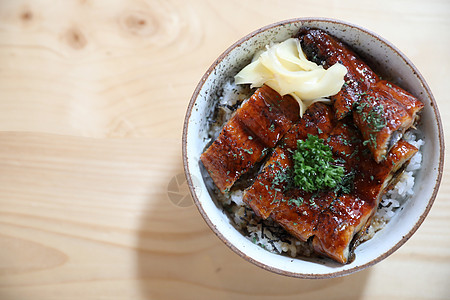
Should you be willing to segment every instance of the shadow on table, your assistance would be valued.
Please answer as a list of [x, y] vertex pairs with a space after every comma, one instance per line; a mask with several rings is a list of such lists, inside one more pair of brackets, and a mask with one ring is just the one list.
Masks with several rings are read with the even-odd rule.
[[158, 199], [149, 199], [151, 207], [142, 219], [138, 238], [137, 263], [137, 276], [141, 297], [145, 299], [258, 299], [263, 298], [288, 299], [360, 299], [370, 274], [370, 268], [345, 277], [319, 280], [310, 280], [286, 277], [266, 271], [242, 259], [221, 242], [207, 226], [198, 212], [187, 190], [183, 185], [184, 176], [181, 172], [176, 176], [168, 179], [165, 196], [162, 190]]

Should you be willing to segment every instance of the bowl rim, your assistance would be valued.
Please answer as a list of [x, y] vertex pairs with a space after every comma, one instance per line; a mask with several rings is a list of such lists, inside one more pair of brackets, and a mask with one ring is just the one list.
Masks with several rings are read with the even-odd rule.
[[[257, 29], [241, 38], [226, 49], [211, 65], [204, 74], [195, 89], [192, 95], [187, 109], [183, 126], [182, 139], [182, 151], [184, 171], [188, 186], [193, 199], [199, 212], [214, 234], [234, 252], [244, 259], [263, 269], [282, 275], [292, 277], [308, 279], [321, 279], [332, 278], [351, 274], [371, 266], [381, 261], [399, 249], [417, 230], [423, 222], [431, 209], [436, 197], [442, 180], [445, 152], [445, 146], [442, 122], [437, 104], [429, 86], [420, 72], [405, 54], [390, 42], [370, 30], [358, 25], [337, 19], [317, 17], [302, 17], [283, 20], [278, 22], [272, 23]], [[387, 251], [368, 262], [345, 270], [320, 274], [316, 274], [293, 272], [270, 266], [254, 259], [240, 250], [229, 241], [212, 222], [202, 206], [195, 191], [193, 182], [189, 168], [189, 159], [187, 155], [187, 136], [190, 117], [197, 98], [207, 79], [221, 61], [234, 49], [252, 37], [263, 32], [279, 26], [295, 23], [316, 22], [314, 21], [347, 26], [361, 31], [380, 41], [401, 57], [406, 63], [409, 68], [416, 74], [424, 89], [428, 97], [431, 101], [430, 105], [433, 111], [438, 129], [439, 143], [439, 158], [438, 173], [433, 191], [425, 209], [409, 232], [396, 244]]]

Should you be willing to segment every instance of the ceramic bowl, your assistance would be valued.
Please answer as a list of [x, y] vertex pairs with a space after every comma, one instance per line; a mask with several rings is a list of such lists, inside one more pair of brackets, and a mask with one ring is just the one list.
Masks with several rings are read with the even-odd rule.
[[[310, 18], [302, 18], [279, 22], [259, 29], [240, 39], [219, 56], [201, 79], [193, 94], [188, 107], [183, 130], [183, 155], [185, 172], [190, 190], [195, 203], [201, 215], [212, 230], [227, 246], [244, 259], [267, 270], [284, 275], [303, 278], [327, 278], [345, 275], [364, 269], [379, 262], [394, 252], [407, 241], [423, 222], [435, 199], [442, 176], [444, 153], [444, 139], [438, 107], [428, 86], [423, 77], [411, 61], [392, 44], [376, 34], [358, 26], [337, 20]], [[423, 165], [416, 176], [414, 195], [382, 230], [378, 231], [373, 238], [359, 245], [355, 250], [356, 257], [354, 261], [343, 266], [328, 259], [314, 258], [294, 258], [269, 252], [254, 244], [233, 227], [229, 218], [217, 202], [214, 192], [208, 189], [203, 176], [199, 159], [207, 144], [208, 120], [216, 106], [224, 83], [229, 80], [250, 61], [254, 53], [272, 42], [280, 42], [295, 35], [303, 26], [323, 29], [352, 46], [355, 51], [364, 57], [375, 70], [391, 78], [399, 85], [420, 99], [426, 105], [422, 112], [421, 127], [426, 143], [423, 147]]]

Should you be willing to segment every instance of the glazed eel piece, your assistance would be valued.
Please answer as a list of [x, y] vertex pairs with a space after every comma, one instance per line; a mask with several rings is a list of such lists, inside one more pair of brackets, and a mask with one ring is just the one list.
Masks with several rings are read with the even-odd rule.
[[360, 130], [368, 147], [372, 153], [376, 162], [380, 162], [385, 159], [388, 152], [401, 138], [405, 131], [412, 126], [418, 117], [417, 113], [423, 108], [423, 104], [410, 94], [395, 86], [385, 81], [379, 81], [364, 95], [353, 111], [354, 122]]
[[[377, 208], [380, 198], [399, 170], [418, 151], [415, 147], [402, 140], [397, 143], [387, 156], [386, 160], [380, 164], [376, 163], [367, 151], [359, 132], [352, 124], [350, 117], [340, 121], [333, 120], [331, 109], [327, 109], [324, 104], [314, 104], [306, 111], [302, 120], [307, 119], [293, 126], [280, 143], [251, 187], [244, 192], [243, 200], [254, 210], [256, 214], [264, 219], [270, 217], [294, 236], [301, 240], [310, 242], [315, 251], [340, 263], [347, 263], [351, 258], [351, 245], [370, 224], [371, 219]], [[343, 160], [347, 173], [354, 173], [353, 181], [354, 191], [350, 194], [341, 193], [333, 191], [323, 191], [316, 193], [308, 193], [298, 188], [290, 186], [285, 174], [293, 165], [292, 154], [296, 146], [291, 140], [305, 139], [308, 133], [317, 134], [331, 147], [334, 157]], [[320, 119], [317, 126], [309, 126]]]
[[299, 32], [299, 37], [302, 48], [308, 59], [324, 67], [326, 69], [337, 63], [344, 65], [347, 69], [347, 73], [344, 78], [345, 82], [339, 93], [331, 97], [334, 106], [337, 119], [342, 119], [350, 113], [354, 104], [358, 102], [361, 96], [370, 88], [372, 84], [377, 82], [379, 78], [366, 63], [353, 52], [351, 48], [327, 33], [318, 29], [310, 29], [306, 28]]
[[[332, 134], [332, 140], [328, 142], [335, 155], [345, 161], [345, 166], [347, 170], [351, 169], [354, 174], [353, 184], [354, 188], [353, 193], [337, 195], [328, 208], [321, 212], [318, 221], [318, 226], [312, 241], [313, 248], [316, 252], [331, 258], [340, 263], [347, 263], [352, 257], [352, 246], [367, 229], [377, 209], [382, 196], [393, 183], [412, 157], [419, 149], [403, 140], [394, 145], [383, 162], [377, 163], [373, 158], [371, 154], [366, 151], [361, 137], [356, 139], [353, 137], [358, 136], [358, 129], [341, 123]], [[351, 141], [346, 145], [342, 144], [343, 140]]]
[[407, 129], [414, 125], [418, 118], [418, 112], [425, 106], [417, 98], [399, 87], [384, 80], [380, 80], [367, 64], [363, 61], [345, 44], [322, 30], [316, 29], [304, 29], [299, 34], [299, 38], [308, 58], [324, 65], [325, 69], [336, 63], [342, 63], [347, 69], [344, 85], [339, 93], [332, 97], [337, 119], [342, 119], [352, 111], [355, 122], [362, 133], [365, 141], [377, 162], [381, 162], [386, 156], [389, 151], [402, 136]]
[[276, 144], [289, 129], [291, 125], [299, 120], [299, 106], [297, 101], [290, 96], [281, 96], [275, 91], [266, 85], [256, 90], [254, 94], [240, 107], [225, 125], [217, 138], [206, 150], [200, 157], [201, 161], [216, 185], [222, 193], [227, 192], [241, 175], [245, 173], [257, 163], [262, 160], [271, 148], [275, 147]]

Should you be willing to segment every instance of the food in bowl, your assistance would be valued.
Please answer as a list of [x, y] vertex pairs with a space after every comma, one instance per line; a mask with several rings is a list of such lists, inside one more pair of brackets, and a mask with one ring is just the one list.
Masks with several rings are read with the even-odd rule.
[[[276, 56], [278, 50], [258, 54], [253, 62], [235, 76], [237, 83], [249, 83], [259, 88], [255, 91], [230, 84], [227, 89], [232, 91], [231, 100], [225, 91], [216, 113], [215, 125], [211, 125], [211, 136], [214, 141], [206, 148], [200, 159], [213, 182], [224, 209], [228, 210], [236, 227], [251, 240], [270, 251], [279, 253], [288, 252], [292, 257], [301, 256], [321, 255], [343, 264], [349, 263], [354, 259], [353, 250], [357, 245], [367, 239], [391, 217], [395, 209], [411, 194], [415, 171], [420, 166], [421, 156], [419, 149], [424, 141], [415, 139], [422, 132], [415, 130], [420, 110], [425, 106], [416, 97], [390, 82], [382, 79], [348, 46], [321, 29], [302, 28], [296, 38], [287, 40], [285, 46], [270, 49], [298, 49], [295, 57], [282, 50], [272, 63], [273, 68], [268, 67], [267, 59]], [[301, 58], [308, 58], [296, 64], [303, 69], [295, 69], [294, 62]], [[279, 73], [280, 62], [285, 65]]]
[[[417, 230], [424, 221], [436, 198], [442, 177], [445, 150], [443, 129], [437, 104], [426, 81], [420, 72], [406, 56], [391, 43], [378, 35], [357, 25], [338, 20], [319, 18], [297, 18], [268, 25], [254, 31], [238, 40], [216, 59], [203, 75], [191, 97], [184, 122], [182, 144], [184, 169], [187, 181], [194, 203], [203, 219], [212, 231], [222, 242], [243, 259], [264, 269], [278, 274], [302, 278], [328, 278], [347, 275], [364, 269], [382, 261], [401, 247]], [[224, 194], [219, 191], [200, 161], [200, 156], [219, 134], [223, 126], [232, 114], [255, 91], [248, 85], [234, 85], [234, 77], [247, 65], [251, 63], [253, 56], [268, 45], [284, 41], [297, 35], [300, 30], [305, 27], [322, 29], [349, 45], [369, 64], [377, 74], [403, 88], [418, 98], [425, 105], [420, 114], [419, 131], [406, 133], [404, 138], [410, 138], [415, 134], [418, 141], [422, 139], [427, 142], [420, 147], [421, 157], [415, 155], [392, 192], [388, 192], [380, 202], [384, 207], [378, 209], [368, 230], [376, 230], [380, 225], [384, 229], [378, 231], [368, 240], [353, 248], [355, 256], [351, 263], [341, 264], [325, 257], [307, 253], [311, 248], [302, 248], [303, 243], [295, 239], [277, 224], [271, 224], [266, 220], [260, 223], [249, 215], [255, 213], [242, 202], [242, 191], [234, 190], [237, 185], [245, 181], [243, 176], [236, 182], [231, 193]], [[412, 183], [410, 173], [414, 173], [414, 193], [408, 201], [398, 202], [391, 199], [398, 198], [397, 192], [405, 196]], [[390, 219], [387, 223], [376, 215], [383, 215]], [[421, 160], [420, 170], [413, 170], [414, 166], [418, 166]], [[245, 234], [247, 227], [252, 238]], [[283, 252], [282, 256], [273, 252]]]

